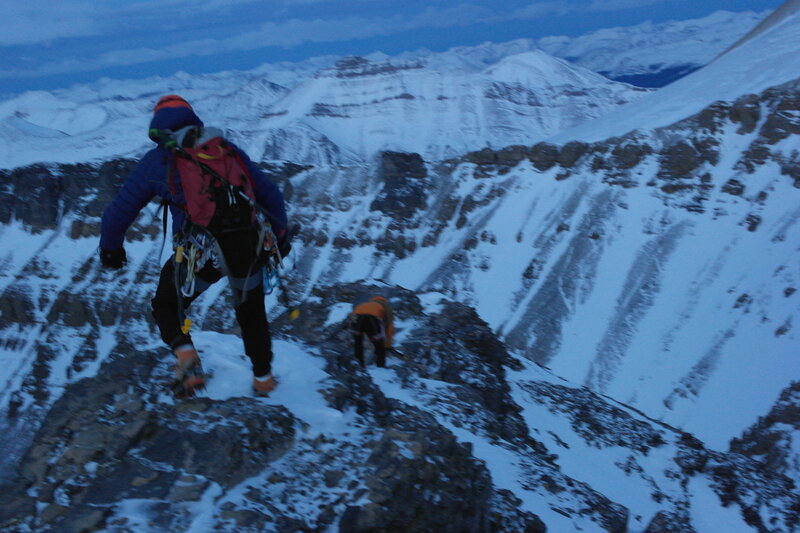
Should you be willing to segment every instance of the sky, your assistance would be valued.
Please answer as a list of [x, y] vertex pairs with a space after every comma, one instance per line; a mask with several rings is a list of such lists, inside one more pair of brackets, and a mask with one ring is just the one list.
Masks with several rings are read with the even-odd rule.
[[0, 97], [31, 90], [51, 90], [102, 78], [135, 79], [156, 75], [165, 77], [181, 70], [190, 74], [253, 69], [264, 63], [301, 60], [320, 55], [355, 55], [382, 52], [392, 55], [422, 48], [440, 52], [456, 46], [473, 46], [487, 41], [504, 42], [519, 38], [538, 38], [550, 35], [578, 35], [606, 27], [703, 17], [718, 10], [739, 11], [760, 11], [777, 8], [783, 0], [525, 0], [443, 0], [438, 2], [351, 0], [0, 0], [4, 17], [0, 18]]

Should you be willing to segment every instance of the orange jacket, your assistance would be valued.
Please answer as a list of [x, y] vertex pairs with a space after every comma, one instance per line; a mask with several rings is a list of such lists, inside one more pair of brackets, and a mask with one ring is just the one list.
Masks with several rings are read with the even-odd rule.
[[391, 306], [387, 300], [380, 296], [375, 296], [367, 302], [356, 305], [352, 314], [359, 315], [371, 315], [381, 320], [384, 326], [385, 334], [385, 346], [391, 349], [394, 331], [393, 318], [393, 312]]

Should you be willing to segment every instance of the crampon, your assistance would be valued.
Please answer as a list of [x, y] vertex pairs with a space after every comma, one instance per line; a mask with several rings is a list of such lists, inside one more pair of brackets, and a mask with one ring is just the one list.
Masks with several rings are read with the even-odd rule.
[[179, 399], [190, 398], [196, 396], [197, 392], [204, 390], [208, 376], [204, 372], [198, 360], [187, 368], [178, 370], [178, 374], [172, 384], [171, 389], [174, 398]]

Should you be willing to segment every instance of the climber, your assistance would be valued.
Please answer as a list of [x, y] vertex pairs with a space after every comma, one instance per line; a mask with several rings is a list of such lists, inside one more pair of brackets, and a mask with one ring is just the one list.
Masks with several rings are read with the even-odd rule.
[[376, 366], [385, 368], [386, 350], [392, 350], [392, 340], [394, 332], [393, 315], [393, 310], [387, 299], [381, 296], [375, 296], [368, 301], [355, 305], [346, 322], [348, 328], [353, 335], [355, 343], [354, 354], [360, 365], [365, 366], [363, 346], [364, 334], [368, 337], [374, 346], [376, 357]]
[[264, 301], [263, 277], [261, 271], [267, 241], [283, 258], [291, 251], [283, 194], [240, 149], [223, 138], [221, 130], [206, 127], [186, 100], [176, 95], [167, 95], [157, 101], [150, 124], [149, 137], [158, 145], [143, 156], [127, 178], [117, 196], [105, 209], [102, 219], [99, 253], [101, 262], [106, 268], [119, 269], [127, 262], [123, 244], [125, 233], [142, 209], [156, 196], [160, 196], [171, 212], [175, 252], [163, 267], [152, 303], [152, 313], [162, 339], [172, 350], [176, 358], [174, 393], [176, 397], [192, 396], [205, 385], [206, 376], [189, 332], [190, 322], [183, 314], [193, 300], [219, 279], [227, 277], [234, 297], [232, 303], [242, 334], [244, 349], [252, 364], [253, 375], [252, 388], [257, 395], [266, 395], [277, 386], [271, 368], [273, 354]]

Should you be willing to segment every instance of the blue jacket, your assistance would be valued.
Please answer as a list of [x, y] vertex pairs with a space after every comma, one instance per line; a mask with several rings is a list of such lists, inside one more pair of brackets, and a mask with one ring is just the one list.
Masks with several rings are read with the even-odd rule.
[[[127, 178], [121, 190], [105, 210], [102, 219], [100, 241], [100, 248], [108, 251], [117, 250], [123, 247], [125, 233], [142, 209], [156, 196], [167, 200], [171, 214], [174, 232], [183, 228], [187, 218], [186, 212], [180, 207], [184, 204], [183, 194], [179, 185], [180, 177], [175, 168], [176, 198], [171, 194], [167, 180], [172, 154], [159, 142], [157, 147], [146, 153]], [[236, 148], [247, 166], [253, 181], [256, 202], [270, 214], [269, 220], [276, 235], [280, 238], [286, 233], [287, 219], [283, 196], [281, 192], [247, 156], [244, 152]], [[204, 126], [202, 122], [193, 111], [185, 107], [161, 108], [153, 117], [149, 128], [177, 130], [188, 125]]]

